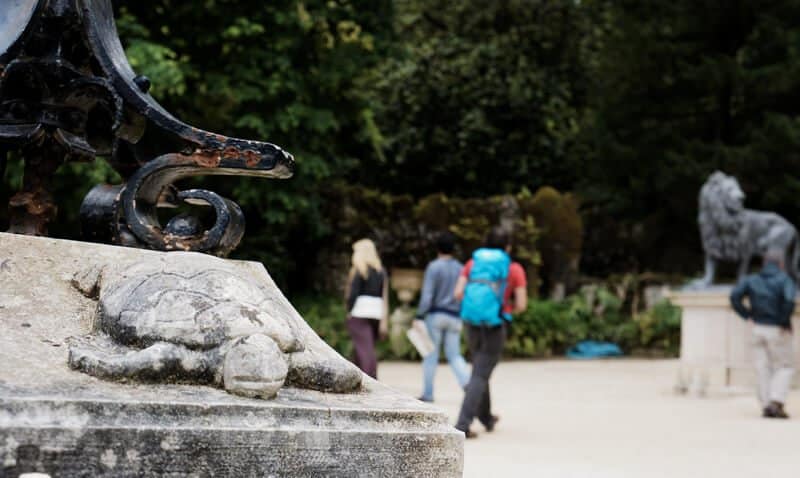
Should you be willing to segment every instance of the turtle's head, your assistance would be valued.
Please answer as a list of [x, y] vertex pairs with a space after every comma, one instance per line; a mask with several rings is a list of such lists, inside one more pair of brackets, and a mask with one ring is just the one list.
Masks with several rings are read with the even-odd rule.
[[222, 366], [223, 378], [223, 385], [228, 392], [249, 397], [268, 398], [274, 397], [283, 385], [288, 373], [288, 367], [283, 353], [274, 340], [264, 334], [256, 334], [243, 338], [237, 339], [225, 355]]

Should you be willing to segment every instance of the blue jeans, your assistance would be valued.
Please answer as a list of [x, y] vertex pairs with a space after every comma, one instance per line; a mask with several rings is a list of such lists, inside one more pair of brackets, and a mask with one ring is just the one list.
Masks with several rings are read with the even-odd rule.
[[440, 313], [433, 313], [426, 316], [425, 321], [428, 331], [434, 345], [434, 351], [423, 359], [424, 385], [422, 399], [433, 401], [433, 383], [439, 360], [439, 352], [443, 342], [445, 355], [456, 377], [457, 381], [462, 388], [469, 382], [470, 372], [467, 363], [460, 352], [461, 334], [463, 323], [460, 318]]

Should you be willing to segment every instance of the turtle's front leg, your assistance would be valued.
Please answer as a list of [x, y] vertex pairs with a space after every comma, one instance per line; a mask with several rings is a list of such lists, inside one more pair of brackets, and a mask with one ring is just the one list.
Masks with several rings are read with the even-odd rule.
[[156, 380], [171, 379], [176, 380], [189, 379], [193, 381], [212, 382], [214, 375], [214, 369], [218, 367], [218, 357], [212, 352], [197, 352], [183, 346], [164, 342], [160, 342], [141, 350], [120, 346], [105, 340], [74, 342], [70, 347], [68, 360], [70, 367], [97, 377], [109, 379], [124, 379], [131, 378], [147, 380]]

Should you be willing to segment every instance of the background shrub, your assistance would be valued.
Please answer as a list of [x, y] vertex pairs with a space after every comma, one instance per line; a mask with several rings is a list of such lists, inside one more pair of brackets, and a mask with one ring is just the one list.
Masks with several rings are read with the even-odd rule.
[[[527, 358], [544, 358], [564, 355], [569, 348], [583, 340], [609, 341], [618, 344], [626, 355], [641, 356], [677, 357], [680, 345], [681, 309], [666, 300], [661, 300], [649, 309], [636, 313], [625, 313], [622, 300], [604, 286], [583, 287], [581, 293], [572, 295], [561, 301], [545, 300], [530, 300], [528, 309], [515, 317], [511, 325], [505, 351], [506, 357]], [[331, 296], [312, 297], [308, 296], [293, 300], [299, 311], [315, 331], [330, 345], [345, 357], [351, 357], [352, 348], [345, 324], [345, 309], [342, 299]], [[409, 343], [406, 347], [392, 348], [388, 341], [379, 343], [378, 352], [380, 359], [418, 360], [419, 356]]]

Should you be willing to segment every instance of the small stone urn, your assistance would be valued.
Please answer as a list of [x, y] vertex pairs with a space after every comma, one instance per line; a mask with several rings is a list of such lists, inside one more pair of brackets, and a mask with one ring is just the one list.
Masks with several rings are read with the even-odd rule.
[[394, 268], [391, 272], [391, 287], [396, 293], [401, 305], [394, 310], [391, 315], [389, 320], [390, 324], [389, 337], [393, 353], [398, 356], [403, 356], [410, 346], [410, 345], [405, 335], [413, 320], [414, 316], [414, 310], [411, 305], [417, 293], [421, 289], [424, 271], [416, 269]]

